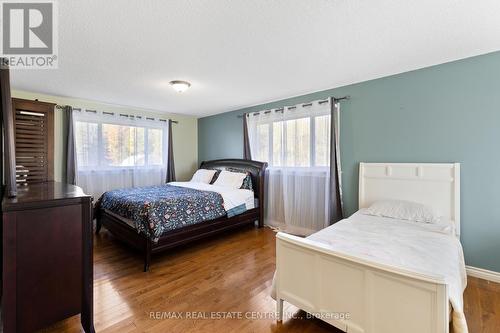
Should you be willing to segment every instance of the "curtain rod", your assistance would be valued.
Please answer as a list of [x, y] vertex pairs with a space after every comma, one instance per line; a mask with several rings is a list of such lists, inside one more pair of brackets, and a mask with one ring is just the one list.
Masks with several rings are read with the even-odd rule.
[[338, 98], [333, 97], [334, 101], [335, 102], [339, 102], [343, 100], [348, 100], [351, 98], [349, 97], [351, 96], [348, 95]]
[[[335, 103], [350, 99], [350, 95], [345, 95], [347, 96], [339, 97], [340, 98], [332, 97]], [[297, 107], [295, 106], [285, 106], [287, 107], [283, 107], [274, 109], [274, 110], [279, 112], [283, 112], [284, 108], [292, 109]], [[260, 113], [258, 112], [248, 112], [250, 113], [245, 113], [236, 117], [241, 118], [242, 118], [247, 114], [256, 113]], [[326, 100], [319, 100], [318, 103], [321, 104], [326, 103], [330, 100], [328, 99], [324, 99]], [[303, 103], [302, 105], [303, 107], [310, 106], [312, 105], [312, 101], [308, 103]], [[272, 112], [271, 111], [271, 110], [263, 110], [265, 111], [260, 111], [266, 113]]]
[[[175, 120], [170, 119], [165, 119], [149, 117], [145, 116], [144, 118], [148, 120], [153, 120], [157, 119], [161, 121], [171, 120], [173, 124], [178, 124], [179, 122]], [[119, 116], [126, 117], [130, 117], [137, 118], [141, 119], [143, 117], [141, 116], [134, 115], [122, 114], [120, 112]], [[55, 108], [58, 109], [63, 109], [68, 105], [56, 105]], [[85, 112], [93, 113], [97, 113], [97, 110], [85, 109]], [[103, 111], [103, 114], [109, 115], [113, 115], [116, 113], [112, 112]], [[82, 109], [80, 108], [74, 108], [74, 110], [82, 111]]]

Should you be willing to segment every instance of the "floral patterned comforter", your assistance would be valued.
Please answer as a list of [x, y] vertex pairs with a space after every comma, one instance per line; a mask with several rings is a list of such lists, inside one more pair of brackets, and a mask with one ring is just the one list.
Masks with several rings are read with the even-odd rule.
[[226, 212], [223, 205], [223, 198], [219, 193], [165, 184], [166, 185], [132, 188], [115, 190], [104, 193], [99, 200], [100, 209], [105, 209], [133, 221], [139, 233], [143, 233], [156, 243], [164, 232], [224, 216]]

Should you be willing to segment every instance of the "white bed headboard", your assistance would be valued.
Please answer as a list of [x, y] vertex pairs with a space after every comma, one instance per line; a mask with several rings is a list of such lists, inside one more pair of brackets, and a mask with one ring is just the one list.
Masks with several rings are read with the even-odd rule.
[[412, 201], [428, 205], [437, 210], [446, 219], [452, 221], [455, 225], [457, 237], [460, 233], [460, 163], [441, 163], [437, 164], [425, 163], [360, 163], [359, 168], [359, 209], [369, 207], [375, 200], [394, 199]]

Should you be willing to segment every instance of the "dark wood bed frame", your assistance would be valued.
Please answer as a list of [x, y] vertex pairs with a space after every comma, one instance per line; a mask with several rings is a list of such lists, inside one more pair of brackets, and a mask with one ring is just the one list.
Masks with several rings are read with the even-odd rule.
[[149, 238], [132, 227], [123, 220], [116, 216], [112, 215], [101, 209], [96, 210], [96, 234], [98, 234], [102, 226], [105, 226], [108, 231], [118, 239], [144, 253], [144, 272], [148, 271], [151, 260], [151, 255], [158, 253], [176, 246], [180, 245], [222, 232], [258, 221], [258, 228], [262, 227], [264, 219], [264, 188], [265, 170], [267, 167], [267, 163], [249, 160], [235, 159], [222, 159], [218, 160], [206, 161], [201, 163], [200, 168], [211, 169], [236, 168], [244, 170], [251, 174], [254, 193], [258, 201], [258, 207], [247, 211], [243, 214], [237, 215], [231, 218], [223, 217], [216, 219], [202, 222], [166, 232], [160, 238], [157, 243], [152, 242]]

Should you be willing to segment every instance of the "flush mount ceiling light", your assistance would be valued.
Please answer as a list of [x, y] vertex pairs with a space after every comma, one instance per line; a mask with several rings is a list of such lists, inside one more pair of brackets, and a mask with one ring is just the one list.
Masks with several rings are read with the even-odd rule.
[[176, 91], [180, 93], [181, 93], [187, 90], [191, 85], [189, 82], [180, 80], [173, 80], [175, 81], [171, 81], [170, 84], [173, 88]]

